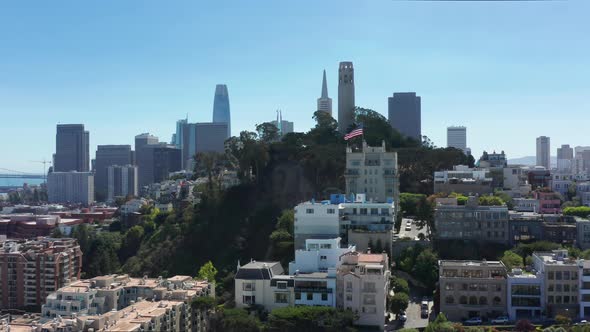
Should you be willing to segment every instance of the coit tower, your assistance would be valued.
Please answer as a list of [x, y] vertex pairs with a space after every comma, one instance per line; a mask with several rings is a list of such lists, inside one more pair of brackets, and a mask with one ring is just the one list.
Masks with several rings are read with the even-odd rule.
[[338, 74], [339, 74], [338, 87], [338, 128], [341, 133], [346, 133], [354, 121], [355, 96], [354, 81], [354, 71], [352, 62], [340, 62]]

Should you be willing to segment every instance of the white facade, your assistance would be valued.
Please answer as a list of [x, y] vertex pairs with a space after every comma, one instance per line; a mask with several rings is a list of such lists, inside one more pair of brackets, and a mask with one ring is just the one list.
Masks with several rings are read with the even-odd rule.
[[540, 320], [545, 305], [544, 300], [544, 290], [543, 277], [540, 273], [536, 274], [526, 273], [519, 269], [513, 269], [513, 271], [507, 275], [507, 309], [509, 318], [512, 322], [521, 319]]
[[295, 251], [295, 260], [289, 263], [289, 274], [293, 275], [297, 273], [327, 272], [331, 268], [337, 268], [339, 265], [339, 260], [340, 256], [348, 252], [356, 251], [355, 246], [350, 246], [347, 248], [340, 248], [340, 238], [333, 239], [306, 239], [306, 247], [304, 250], [300, 249]]
[[52, 172], [47, 175], [47, 179], [48, 199], [50, 203], [80, 203], [86, 205], [88, 205], [94, 202], [94, 176], [92, 172], [79, 172], [73, 171], [71, 172]]
[[462, 151], [466, 152], [467, 148], [466, 139], [466, 127], [462, 126], [451, 126], [447, 128], [447, 147], [451, 147], [462, 150]]
[[347, 196], [365, 193], [368, 201], [381, 202], [393, 202], [399, 205], [399, 179], [397, 157], [397, 152], [387, 152], [385, 142], [382, 142], [382, 146], [374, 147], [369, 146], [363, 141], [362, 151], [353, 151], [352, 148], [347, 148], [346, 157], [346, 169], [345, 173], [346, 191]]
[[539, 210], [539, 201], [535, 199], [523, 198], [514, 198], [513, 200], [514, 206], [514, 210], [520, 212], [533, 212], [537, 213]]
[[123, 216], [124, 215], [137, 212], [141, 209], [141, 207], [148, 204], [146, 200], [142, 198], [139, 199], [134, 199], [130, 200], [124, 204], [120, 206], [120, 212]]
[[295, 249], [304, 249], [306, 240], [311, 238], [322, 239], [336, 238], [340, 236], [338, 206], [339, 205], [322, 202], [318, 203], [314, 202], [306, 202], [300, 204], [295, 207], [294, 233]]
[[542, 166], [549, 170], [551, 169], [550, 158], [550, 138], [546, 136], [541, 136], [536, 139], [536, 166]]

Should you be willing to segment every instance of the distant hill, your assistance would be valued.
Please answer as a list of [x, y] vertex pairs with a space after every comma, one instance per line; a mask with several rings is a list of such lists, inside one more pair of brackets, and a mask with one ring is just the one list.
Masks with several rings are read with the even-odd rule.
[[[508, 159], [508, 164], [514, 165], [514, 164], [531, 166], [535, 166], [536, 162], [536, 156], [527, 156], [523, 157], [510, 159]], [[556, 161], [557, 157], [556, 156], [552, 156], [550, 157], [551, 161], [551, 165], [552, 167], [556, 167], [557, 162]]]

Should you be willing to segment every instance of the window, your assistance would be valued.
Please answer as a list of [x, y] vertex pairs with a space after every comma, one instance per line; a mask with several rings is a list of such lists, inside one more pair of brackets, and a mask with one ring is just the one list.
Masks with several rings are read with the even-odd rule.
[[563, 271], [563, 276], [564, 280], [570, 280], [570, 271]]
[[346, 294], [346, 301], [352, 301], [352, 294]]
[[465, 296], [461, 296], [460, 299], [460, 304], [467, 304], [467, 297]]
[[551, 271], [549, 272], [548, 273], [548, 278], [549, 280], [553, 280], [555, 279], [554, 274], [554, 273], [555, 272]]
[[493, 305], [496, 306], [500, 305], [501, 304], [501, 300], [500, 297], [496, 296], [497, 297], [494, 297], [493, 301]]
[[287, 282], [277, 282], [277, 288], [280, 289], [286, 289], [287, 287]]
[[553, 304], [554, 302], [554, 296], [548, 296], [548, 302], [549, 304]]
[[476, 296], [470, 296], [469, 301], [469, 305], [477, 305], [477, 300]]
[[297, 300], [301, 300], [301, 292], [296, 292], [295, 295], [295, 299]]
[[555, 287], [555, 291], [561, 293], [562, 291], [562, 284], [556, 284]]
[[367, 208], [360, 208], [360, 214], [363, 215], [367, 215]]
[[481, 296], [479, 300], [479, 305], [487, 305], [487, 298], [485, 296]]
[[327, 260], [327, 256], [323, 255], [321, 255], [320, 258], [320, 260]]
[[447, 296], [445, 299], [446, 304], [453, 304], [454, 302], [454, 297], [452, 296]]
[[314, 209], [306, 209], [306, 214], [314, 214]]
[[549, 292], [553, 292], [554, 290], [554, 284], [549, 284], [548, 286], [548, 290]]
[[243, 283], [243, 291], [255, 291], [255, 283]]
[[313, 293], [306, 293], [306, 299], [309, 301], [313, 300]]
[[563, 291], [565, 292], [569, 292], [570, 290], [570, 285], [568, 284], [564, 284], [563, 287]]
[[449, 284], [445, 284], [445, 290], [454, 290], [454, 285], [451, 283], [447, 283]]
[[327, 213], [330, 214], [335, 214], [335, 209], [333, 208], [329, 208], [328, 210], [327, 208]]
[[248, 296], [244, 295], [243, 298], [243, 303], [246, 304], [256, 304], [255, 300], [255, 296]]
[[375, 299], [375, 295], [364, 295], [363, 298], [363, 304], [368, 305], [375, 305], [376, 301]]
[[320, 247], [322, 249], [331, 249], [331, 244], [321, 244]]
[[328, 301], [328, 294], [326, 293], [322, 293], [321, 296], [321, 300], [324, 301]]
[[275, 303], [288, 303], [288, 293], [275, 293]]

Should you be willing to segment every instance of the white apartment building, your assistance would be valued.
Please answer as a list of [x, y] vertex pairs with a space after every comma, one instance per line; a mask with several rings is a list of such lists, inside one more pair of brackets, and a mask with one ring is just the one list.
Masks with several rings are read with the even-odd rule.
[[537, 213], [539, 210], [539, 200], [531, 198], [514, 198], [513, 201], [514, 206], [514, 210], [518, 212], [533, 212]]
[[493, 189], [492, 184], [493, 180], [489, 169], [475, 168], [470, 168], [465, 165], [457, 165], [451, 170], [438, 171], [434, 172], [434, 193], [443, 192], [449, 193], [453, 192], [467, 194], [486, 194], [493, 193]]
[[536, 139], [536, 166], [542, 166], [549, 170], [551, 169], [550, 158], [550, 137], [545, 136], [541, 136]]
[[317, 203], [312, 201], [299, 204], [294, 208], [294, 237], [295, 249], [305, 249], [305, 244], [307, 239], [325, 239], [336, 238], [340, 236], [339, 213], [339, 208], [338, 204], [333, 204], [328, 201]]
[[394, 202], [399, 206], [399, 179], [397, 157], [397, 152], [387, 152], [384, 140], [381, 147], [371, 147], [363, 140], [362, 151], [354, 151], [349, 146], [346, 153], [346, 169], [345, 173], [346, 193], [349, 196], [354, 194], [365, 193], [368, 201], [381, 202]]
[[365, 194], [358, 194], [352, 200], [348, 200], [342, 195], [333, 195], [330, 201], [300, 203], [295, 208], [295, 220], [294, 225], [295, 249], [305, 249], [305, 240], [310, 239], [333, 239], [339, 237], [345, 238], [344, 243], [356, 246], [357, 250], [366, 250], [370, 242], [374, 243], [381, 242], [383, 249], [390, 248], [396, 210], [396, 204], [392, 202], [387, 203], [367, 202]]
[[80, 203], [84, 205], [88, 205], [94, 202], [94, 176], [92, 172], [80, 172], [72, 171], [70, 172], [52, 172], [47, 175], [47, 181], [48, 199], [50, 203]]
[[253, 261], [239, 268], [235, 277], [235, 299], [236, 307], [243, 308], [253, 305], [260, 305], [270, 312], [275, 308], [298, 305], [321, 306], [328, 306], [335, 307], [336, 303], [335, 297], [336, 291], [336, 272], [334, 268], [330, 268], [327, 272], [299, 273], [292, 275], [284, 275], [283, 270], [279, 262], [259, 262]]
[[545, 305], [544, 298], [544, 281], [542, 273], [531, 273], [518, 269], [513, 269], [507, 276], [507, 306], [508, 316], [511, 321], [516, 321], [522, 319], [527, 319], [533, 321], [541, 320]]
[[386, 311], [386, 300], [389, 289], [389, 283], [390, 275], [388, 257], [386, 254], [364, 254], [357, 252], [351, 252], [340, 256], [341, 263], [338, 269], [337, 280], [337, 307], [351, 310], [358, 315], [357, 325], [378, 327], [379, 330], [383, 330], [383, 324]]
[[341, 248], [340, 243], [341, 238], [337, 238], [333, 239], [306, 239], [306, 248], [295, 250], [295, 260], [289, 263], [289, 274], [293, 275], [297, 273], [327, 272], [331, 268], [337, 268], [340, 264], [340, 256], [348, 252], [352, 252], [356, 250], [355, 246], [351, 245], [345, 248]]
[[138, 198], [140, 199], [132, 199], [128, 201], [120, 207], [120, 213], [123, 215], [139, 212], [142, 207], [148, 204], [147, 200], [143, 198]]

